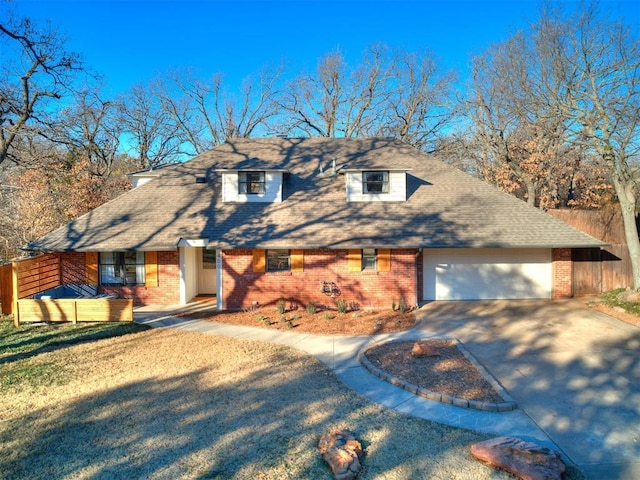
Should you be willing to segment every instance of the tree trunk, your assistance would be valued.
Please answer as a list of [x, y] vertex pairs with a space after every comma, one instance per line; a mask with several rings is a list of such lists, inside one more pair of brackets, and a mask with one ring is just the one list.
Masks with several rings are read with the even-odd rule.
[[618, 197], [622, 213], [625, 235], [632, 266], [634, 286], [635, 291], [640, 289], [640, 240], [637, 228], [635, 206], [636, 206], [635, 195], [629, 191], [631, 187], [625, 190], [617, 179], [614, 183]]

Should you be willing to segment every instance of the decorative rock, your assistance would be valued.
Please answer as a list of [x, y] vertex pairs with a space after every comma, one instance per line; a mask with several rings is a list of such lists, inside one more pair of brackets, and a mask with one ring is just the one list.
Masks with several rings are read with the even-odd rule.
[[471, 452], [476, 458], [493, 466], [501, 468], [523, 480], [560, 480], [566, 467], [562, 461], [560, 453], [549, 448], [531, 442], [527, 442], [516, 438], [502, 436], [472, 445]]
[[416, 342], [413, 346], [411, 353], [412, 357], [418, 358], [430, 356], [437, 356], [441, 354], [434, 348], [426, 344], [422, 343]]
[[618, 299], [623, 301], [630, 302], [640, 302], [640, 292], [636, 290], [630, 289], [632, 288], [627, 288], [617, 296]]
[[318, 449], [323, 458], [329, 465], [334, 475], [334, 480], [354, 480], [359, 473], [361, 468], [360, 459], [363, 453], [362, 447], [359, 441], [357, 441], [353, 433], [346, 430], [334, 430], [333, 432], [322, 435], [318, 444]]

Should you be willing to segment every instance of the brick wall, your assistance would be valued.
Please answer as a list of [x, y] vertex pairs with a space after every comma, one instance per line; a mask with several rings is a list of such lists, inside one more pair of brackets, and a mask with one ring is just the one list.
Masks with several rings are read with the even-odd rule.
[[[99, 293], [115, 294], [120, 298], [130, 298], [134, 300], [134, 305], [166, 305], [179, 303], [180, 281], [179, 252], [175, 250], [158, 252], [158, 286], [99, 286]], [[62, 282], [68, 284], [86, 284], [86, 257], [84, 252], [66, 252], [61, 254]]]
[[62, 284], [86, 284], [86, 256], [84, 252], [63, 252], [60, 256], [61, 280]]
[[569, 298], [573, 296], [573, 291], [572, 287], [573, 281], [573, 274], [572, 253], [570, 248], [566, 248], [562, 249], [552, 249], [552, 267], [553, 273], [552, 298]]
[[[401, 297], [409, 305], [416, 305], [416, 250], [400, 249], [391, 251], [391, 267], [389, 272], [348, 272], [347, 250], [304, 250], [304, 272], [274, 272], [254, 273], [252, 250], [223, 250], [223, 309], [237, 309], [250, 307], [255, 300], [261, 305], [274, 304], [281, 298], [303, 307], [310, 302], [335, 309], [336, 301], [340, 298], [360, 308], [390, 308], [394, 300], [397, 305]], [[340, 293], [333, 298], [321, 291], [322, 281], [334, 283]]]

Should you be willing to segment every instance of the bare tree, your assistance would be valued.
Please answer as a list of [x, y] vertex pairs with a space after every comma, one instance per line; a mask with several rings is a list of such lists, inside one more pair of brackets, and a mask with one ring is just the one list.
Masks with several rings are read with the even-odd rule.
[[377, 44], [368, 48], [360, 65], [350, 70], [340, 52], [330, 53], [319, 60], [315, 74], [304, 74], [295, 78], [281, 99], [280, 103], [284, 116], [283, 130], [292, 133], [300, 132], [309, 136], [335, 137], [340, 136], [351, 137], [368, 135], [377, 130], [381, 105], [392, 95], [388, 89], [389, 81], [392, 77], [393, 62], [385, 46]]
[[49, 118], [54, 111], [53, 103], [58, 103], [70, 91], [71, 83], [81, 68], [78, 56], [66, 51], [64, 41], [52, 26], [41, 27], [34, 24], [27, 18], [17, 19], [12, 16], [0, 22], [0, 39], [3, 59], [0, 65], [0, 166], [8, 159], [19, 161], [12, 153], [12, 147], [18, 138], [28, 129], [36, 130], [51, 123]]
[[123, 131], [118, 120], [119, 106], [115, 101], [103, 100], [95, 90], [87, 90], [79, 93], [74, 97], [75, 103], [62, 111], [61, 120], [57, 123], [54, 134], [50, 137], [54, 142], [65, 145], [75, 159], [80, 158], [86, 158], [91, 166], [91, 174], [96, 176], [107, 177], [111, 175], [114, 164], [119, 156], [120, 138]]
[[121, 127], [129, 138], [128, 147], [133, 158], [135, 158], [140, 168], [151, 168], [177, 160], [182, 152], [181, 145], [183, 141], [180, 125], [172, 114], [164, 108], [159, 93], [159, 83], [152, 83], [146, 86], [140, 85], [134, 86], [128, 94], [123, 97], [119, 103], [120, 110], [119, 121]]
[[393, 74], [392, 87], [384, 109], [385, 113], [379, 126], [379, 135], [394, 137], [419, 149], [433, 149], [443, 129], [449, 124], [455, 113], [451, 99], [454, 76], [452, 72], [440, 74], [437, 64], [431, 55], [426, 53], [412, 53], [398, 52], [393, 63]]
[[623, 213], [626, 237], [633, 265], [635, 289], [640, 288], [640, 243], [636, 226], [638, 175], [638, 150], [640, 143], [640, 39], [620, 22], [612, 21], [599, 11], [597, 2], [583, 4], [577, 12], [569, 16], [549, 6], [542, 9], [540, 17], [527, 34], [521, 33], [493, 48], [474, 61], [474, 96], [468, 103], [468, 111], [478, 145], [490, 159], [500, 165], [507, 165], [512, 173], [525, 185], [529, 202], [538, 204], [537, 196], [544, 182], [553, 195], [549, 178], [554, 173], [570, 172], [565, 179], [559, 177], [558, 182], [574, 182], [578, 166], [571, 162], [597, 154], [606, 168]]
[[183, 142], [189, 144], [195, 153], [200, 153], [230, 138], [250, 137], [256, 135], [261, 127], [265, 132], [270, 130], [269, 123], [279, 112], [275, 100], [279, 92], [282, 69], [273, 69], [265, 68], [257, 75], [246, 78], [240, 87], [238, 96], [230, 94], [226, 88], [221, 74], [214, 75], [210, 81], [206, 82], [196, 78], [190, 71], [185, 74], [174, 74], [169, 82], [164, 83], [161, 95], [162, 106], [181, 133]]
[[[552, 191], [557, 189], [554, 184], [561, 180], [554, 178], [554, 173], [561, 173], [554, 166], [562, 162], [561, 156], [567, 158], [566, 137], [571, 124], [559, 112], [559, 107], [554, 101], [541, 102], [540, 81], [543, 76], [538, 49], [520, 32], [506, 41], [492, 47], [483, 55], [474, 58], [472, 70], [472, 95], [467, 101], [465, 110], [472, 127], [472, 134], [484, 160], [485, 179], [496, 183], [506, 190], [513, 191], [520, 184], [523, 188], [522, 196], [532, 205], [539, 206], [543, 190]], [[556, 193], [552, 203], [559, 201]]]
[[361, 61], [353, 67], [349, 66], [340, 52], [331, 53], [321, 58], [314, 73], [301, 75], [295, 78], [281, 99], [281, 106], [283, 118], [282, 131], [295, 134], [299, 132], [305, 135], [331, 137], [392, 136], [419, 148], [432, 147], [441, 129], [453, 118], [449, 97], [453, 78], [451, 74], [440, 74], [436, 63], [430, 55], [423, 53], [419, 54], [390, 49], [383, 44], [374, 44], [366, 49]]
[[572, 143], [590, 149], [598, 154], [609, 171], [616, 195], [621, 207], [625, 229], [625, 233], [634, 273], [634, 287], [640, 290], [640, 242], [636, 225], [638, 185], [638, 167], [640, 140], [640, 38], [620, 21], [609, 20], [598, 8], [597, 3], [589, 3], [568, 21], [556, 10], [547, 9], [543, 11], [535, 31], [537, 41], [546, 47], [544, 53], [552, 79], [561, 79], [560, 89], [552, 82], [545, 91], [546, 95], [559, 105], [563, 116], [577, 126], [570, 131], [569, 139]]

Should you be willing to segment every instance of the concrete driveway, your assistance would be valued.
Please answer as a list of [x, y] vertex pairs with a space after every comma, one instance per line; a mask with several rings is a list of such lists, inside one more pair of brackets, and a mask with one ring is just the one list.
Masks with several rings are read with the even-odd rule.
[[640, 329], [587, 307], [581, 300], [539, 301], [437, 302], [428, 304], [419, 310], [421, 324], [418, 328], [428, 333], [457, 338], [498, 379], [528, 416], [592, 479], [640, 479]]

